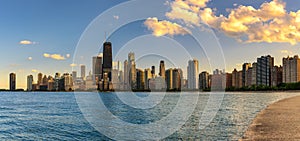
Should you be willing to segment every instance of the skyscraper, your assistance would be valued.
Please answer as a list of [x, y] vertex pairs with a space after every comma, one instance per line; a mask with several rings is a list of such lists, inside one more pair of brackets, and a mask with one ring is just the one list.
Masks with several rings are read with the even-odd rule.
[[173, 86], [173, 69], [171, 68], [167, 70], [166, 71], [166, 82], [167, 90], [173, 90], [174, 89]]
[[32, 75], [28, 75], [27, 78], [27, 91], [32, 91], [33, 89], [32, 84], [33, 86], [33, 76]]
[[165, 73], [165, 65], [163, 60], [161, 60], [160, 63], [160, 69], [159, 67], [160, 71], [159, 69], [159, 75], [163, 78], [165, 78], [166, 73], [165, 75], [166, 71]]
[[203, 73], [202, 71], [199, 75], [199, 88], [200, 90], [204, 90], [209, 88], [209, 73], [205, 71]]
[[290, 57], [288, 56], [287, 58], [283, 58], [283, 83], [295, 83], [300, 81], [300, 59], [296, 54], [294, 57]]
[[9, 79], [10, 77], [10, 91], [12, 91], [16, 90], [16, 74], [14, 73], [10, 73], [9, 77], [10, 75]]
[[92, 70], [93, 76], [92, 74], [93, 78], [92, 76], [94, 83], [96, 80], [97, 77], [97, 80], [101, 80], [102, 76], [102, 56], [100, 55], [93, 57], [92, 62]]
[[274, 66], [272, 69], [272, 75], [271, 79], [272, 77], [271, 86], [277, 86], [281, 83], [284, 81], [282, 81], [283, 71], [283, 67], [281, 66], [277, 67], [279, 66]]
[[242, 87], [245, 87], [247, 83], [247, 72], [250, 67], [251, 67], [251, 63], [244, 63], [242, 67]]
[[112, 46], [111, 42], [105, 42], [103, 45], [103, 60], [102, 75], [105, 73], [107, 73], [109, 81], [113, 80], [112, 79], [111, 73], [112, 69]]
[[176, 90], [181, 90], [182, 82], [183, 75], [182, 74], [182, 70], [180, 69], [173, 69], [173, 83], [172, 81], [173, 85], [173, 89]]
[[274, 65], [274, 58], [269, 55], [265, 56], [261, 56], [260, 58], [257, 58], [257, 70], [256, 74], [257, 73], [256, 77], [257, 85], [271, 86], [271, 83], [272, 69]]
[[144, 71], [140, 69], [136, 69], [137, 77], [137, 82], [136, 80], [137, 84], [137, 90], [144, 90], [145, 88], [145, 76]]
[[149, 87], [149, 80], [152, 78], [151, 71], [149, 68], [144, 70], [145, 78], [144, 76], [145, 80], [145, 89], [147, 89], [148, 91]]
[[152, 66], [151, 69], [152, 78], [155, 78], [155, 66]]
[[134, 89], [138, 88], [136, 86], [136, 79], [137, 81], [136, 74], [136, 69], [135, 58], [135, 54], [132, 52], [131, 51], [128, 55], [128, 75], [129, 79], [128, 80], [129, 84], [128, 85], [132, 88], [130, 89]]
[[129, 68], [128, 64], [129, 65], [127, 60], [125, 60], [124, 63], [124, 82], [123, 86], [125, 90], [128, 90], [129, 86], [129, 70], [128, 66]]
[[82, 65], [80, 66], [81, 70], [81, 77], [84, 81], [85, 80], [86, 74], [86, 66], [84, 65]]
[[72, 77], [73, 81], [75, 81], [77, 77], [77, 72], [76, 71], [72, 71]]
[[190, 60], [188, 63], [188, 68], [187, 66], [188, 73], [187, 71], [188, 79], [188, 89], [198, 89], [198, 75], [199, 65], [198, 60], [194, 59], [195, 60]]
[[38, 73], [38, 79], [37, 83], [38, 85], [42, 85], [42, 81], [43, 75], [42, 73]]

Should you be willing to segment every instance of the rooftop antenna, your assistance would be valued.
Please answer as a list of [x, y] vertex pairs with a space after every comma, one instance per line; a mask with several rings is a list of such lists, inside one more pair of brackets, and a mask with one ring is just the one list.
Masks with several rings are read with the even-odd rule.
[[104, 42], [106, 42], [107, 38], [106, 36], [107, 36], [105, 31], [105, 38]]

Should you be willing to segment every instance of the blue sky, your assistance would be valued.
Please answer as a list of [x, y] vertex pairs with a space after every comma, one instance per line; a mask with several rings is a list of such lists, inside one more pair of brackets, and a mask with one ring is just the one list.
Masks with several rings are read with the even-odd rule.
[[[8, 88], [8, 74], [11, 72], [17, 72], [17, 88], [26, 88], [26, 76], [30, 74], [34, 75], [36, 80], [36, 76], [38, 72], [48, 75], [52, 75], [56, 72], [71, 72], [74, 54], [80, 38], [95, 18], [105, 11], [108, 10], [121, 3], [128, 2], [124, 0], [91, 0], [87, 1], [81, 0], [42, 0], [0, 0], [0, 47], [1, 51], [0, 70], [0, 88]], [[188, 57], [197, 58], [200, 62], [200, 71], [215, 69], [210, 67], [209, 60], [215, 56], [208, 57], [203, 50], [203, 44], [200, 45], [196, 43], [192, 36], [186, 35], [165, 35], [165, 37], [158, 37], [152, 36], [152, 31], [144, 25], [145, 18], [137, 21], [131, 22], [118, 28], [115, 32], [107, 31], [109, 35], [109, 39], [113, 44], [114, 54], [117, 59], [123, 62], [127, 55], [128, 51], [135, 51], [137, 58], [141, 57], [139, 67], [144, 68], [159, 64], [158, 60], [164, 58], [164, 54], [176, 58], [180, 57], [181, 59], [173, 65], [168, 64], [166, 66], [186, 68]], [[244, 62], [254, 62], [258, 56], [270, 54], [275, 57], [275, 64], [280, 65], [282, 57], [290, 55], [300, 54], [298, 44], [292, 45], [288, 42], [282, 43], [267, 43], [263, 42], [259, 43], [255, 42], [247, 43], [238, 41], [234, 38], [217, 29], [213, 29], [214, 32], [208, 34], [217, 38], [224, 53], [224, 57], [226, 61], [226, 70], [231, 72], [233, 68], [238, 68]], [[186, 25], [178, 20], [172, 20], [166, 17], [164, 13], [171, 12], [171, 7], [161, 0], [159, 8], [155, 9], [144, 8], [152, 6], [140, 4], [136, 9], [132, 9], [128, 11], [115, 10], [111, 18], [106, 24], [117, 24], [117, 22], [126, 21], [123, 15], [131, 16], [134, 14], [149, 12], [151, 17], [160, 17], [159, 20], [169, 20], [185, 27]], [[221, 15], [228, 16], [230, 9], [237, 8], [238, 5], [249, 5], [258, 8], [265, 2], [271, 2], [271, 0], [225, 0], [210, 0], [206, 6], [215, 10], [215, 15]], [[300, 1], [290, 0], [285, 0], [287, 11], [298, 11], [300, 8]], [[74, 62], [78, 65], [85, 64], [89, 70], [91, 63], [91, 56], [87, 55], [82, 61]], [[104, 39], [104, 33], [98, 33], [94, 40], [99, 40], [98, 49]], [[45, 53], [50, 55], [53, 54], [59, 54], [63, 59], [57, 60], [45, 57]], [[161, 57], [153, 55], [143, 56], [139, 52], [145, 54], [146, 51], [154, 53], [161, 52]], [[151, 10], [162, 10], [159, 15], [155, 14], [151, 15]], [[30, 45], [19, 44], [24, 40], [32, 41]], [[188, 52], [190, 56], [185, 56], [182, 50], [182, 46]], [[158, 7], [155, 3], [159, 1], [153, 0], [153, 6]], [[208, 42], [207, 46], [213, 46], [214, 44]], [[153, 64], [153, 60], [157, 60], [157, 64]], [[201, 37], [206, 37], [204, 32]], [[175, 60], [171, 58], [170, 63]], [[72, 68], [77, 70], [78, 66]], [[88, 46], [85, 50], [90, 50]], [[98, 55], [95, 51], [93, 55]], [[103, 25], [96, 25], [101, 27]], [[182, 44], [176, 44], [175, 42]]]

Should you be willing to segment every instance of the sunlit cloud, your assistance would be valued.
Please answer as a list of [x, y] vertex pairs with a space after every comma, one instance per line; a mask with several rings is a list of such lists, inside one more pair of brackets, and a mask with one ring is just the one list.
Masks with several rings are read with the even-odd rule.
[[35, 42], [28, 40], [21, 40], [19, 43], [19, 44], [24, 45], [30, 45], [37, 44], [37, 42]]
[[237, 8], [226, 10], [229, 12], [228, 16], [220, 15], [215, 14], [216, 9], [214, 9], [207, 7], [208, 0], [176, 0], [167, 4], [171, 6], [171, 10], [166, 13], [166, 18], [167, 17], [171, 20], [183, 21], [186, 25], [184, 26], [196, 26], [200, 27], [206, 25], [222, 32], [228, 36], [235, 38], [239, 41], [248, 42], [246, 43], [257, 42], [266, 42], [271, 43], [275, 42], [282, 43], [289, 43], [293, 45], [297, 44], [300, 40], [300, 11], [286, 11], [286, 4], [281, 0], [273, 0], [269, 2], [265, 2], [261, 4], [259, 8], [255, 8], [251, 6], [247, 6], [235, 4], [233, 5]]
[[31, 70], [33, 73], [37, 73], [39, 71], [37, 69], [33, 69]]
[[45, 53], [42, 55], [46, 58], [50, 58], [56, 60], [64, 60], [67, 59], [63, 56], [59, 54], [51, 54]]
[[283, 54], [293, 54], [293, 52], [291, 51], [285, 50], [281, 50], [279, 51]]
[[159, 37], [160, 36], [169, 35], [173, 36], [174, 35], [183, 35], [188, 34], [188, 30], [185, 29], [179, 25], [175, 23], [171, 23], [171, 22], [165, 20], [161, 21], [160, 21], [155, 17], [153, 18], [148, 18], [144, 23], [148, 28], [150, 30], [154, 33], [151, 33], [155, 36]]
[[71, 55], [70, 54], [66, 54], [66, 58], [70, 58]]
[[69, 65], [71, 66], [69, 67], [76, 67], [78, 65], [73, 63]]
[[115, 15], [112, 17], [117, 20], [119, 19], [119, 16]]

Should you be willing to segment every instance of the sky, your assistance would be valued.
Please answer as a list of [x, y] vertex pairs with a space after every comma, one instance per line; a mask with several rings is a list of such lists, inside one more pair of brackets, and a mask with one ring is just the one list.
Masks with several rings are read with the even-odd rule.
[[170, 0], [91, 0], [87, 1], [81, 0], [45, 0], [41, 1], [35, 0], [0, 0], [0, 55], [0, 89], [8, 89], [9, 73], [13, 72], [17, 73], [17, 88], [26, 88], [26, 76], [32, 74], [36, 82], [37, 73], [41, 72], [47, 75], [54, 75], [55, 71], [61, 73], [79, 71], [80, 64], [86, 64], [88, 73], [91, 67], [92, 57], [101, 53], [102, 43], [106, 40], [112, 42], [114, 61], [124, 61], [130, 51], [135, 52], [138, 67], [144, 69], [155, 65], [157, 69], [160, 60], [165, 60], [167, 67], [176, 67], [186, 70], [188, 60], [195, 58], [199, 60], [200, 71], [210, 71], [217, 68], [230, 72], [235, 68], [240, 69], [243, 62], [255, 62], [257, 57], [270, 54], [274, 57], [276, 65], [281, 65], [283, 57], [299, 55], [300, 27], [300, 1], [290, 0], [225, 0], [178, 0], [174, 1]]

